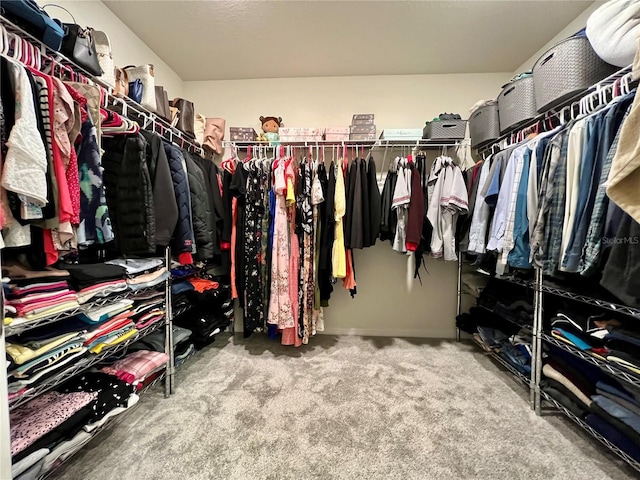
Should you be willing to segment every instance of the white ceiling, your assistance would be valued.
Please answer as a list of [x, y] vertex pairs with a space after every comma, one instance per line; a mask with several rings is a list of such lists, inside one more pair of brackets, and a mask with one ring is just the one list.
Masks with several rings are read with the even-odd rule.
[[593, 1], [488, 0], [408, 1], [249, 1], [239, 0], [217, 1], [102, 1], [185, 81], [258, 78], [364, 75], [512, 72], [589, 6]]

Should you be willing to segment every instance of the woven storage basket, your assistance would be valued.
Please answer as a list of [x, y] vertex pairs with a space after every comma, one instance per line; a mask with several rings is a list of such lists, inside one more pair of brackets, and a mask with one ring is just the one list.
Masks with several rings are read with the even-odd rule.
[[497, 103], [493, 103], [479, 108], [470, 115], [469, 122], [469, 127], [471, 142], [471, 147], [475, 148], [493, 140], [497, 139], [500, 135], [499, 116]]
[[510, 82], [504, 86], [502, 91], [498, 97], [499, 122], [500, 132], [503, 133], [513, 127], [515, 127], [535, 117], [537, 115], [533, 76], [529, 75]]
[[440, 121], [435, 121], [427, 122], [423, 130], [423, 138], [435, 140], [437, 139], [446, 140], [455, 140], [464, 139], [466, 135], [466, 130], [467, 120], [442, 120]]
[[561, 103], [577, 93], [591, 86], [614, 72], [618, 69], [600, 59], [585, 36], [575, 36], [564, 40], [553, 47], [540, 57], [533, 68], [537, 112], [541, 112]]

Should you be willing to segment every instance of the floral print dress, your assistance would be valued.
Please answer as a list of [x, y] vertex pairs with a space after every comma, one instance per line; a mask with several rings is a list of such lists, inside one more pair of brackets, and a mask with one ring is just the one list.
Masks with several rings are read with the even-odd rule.
[[275, 212], [273, 222], [272, 252], [271, 259], [271, 286], [269, 306], [268, 323], [277, 325], [280, 330], [294, 327], [294, 318], [290, 295], [289, 280], [290, 250], [286, 200], [287, 186], [285, 176], [285, 166], [284, 161], [280, 160], [274, 171]]

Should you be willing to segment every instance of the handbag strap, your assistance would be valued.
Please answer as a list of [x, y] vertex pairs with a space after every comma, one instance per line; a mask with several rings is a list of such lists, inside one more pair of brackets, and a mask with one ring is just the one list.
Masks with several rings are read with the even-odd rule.
[[52, 7], [50, 6], [56, 7], [63, 10], [68, 13], [71, 17], [74, 23], [77, 24], [77, 22], [74, 17], [69, 10], [57, 4], [46, 4], [42, 6], [42, 9], [45, 9], [47, 7]]

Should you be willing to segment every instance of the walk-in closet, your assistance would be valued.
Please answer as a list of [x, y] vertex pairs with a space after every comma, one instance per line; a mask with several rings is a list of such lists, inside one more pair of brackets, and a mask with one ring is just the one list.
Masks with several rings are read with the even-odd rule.
[[0, 264], [2, 271], [0, 350], [6, 360], [0, 380], [0, 480], [491, 479], [632, 479], [640, 477], [640, 134], [640, 0], [224, 1], [7, 0], [0, 3]]

